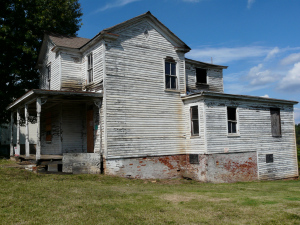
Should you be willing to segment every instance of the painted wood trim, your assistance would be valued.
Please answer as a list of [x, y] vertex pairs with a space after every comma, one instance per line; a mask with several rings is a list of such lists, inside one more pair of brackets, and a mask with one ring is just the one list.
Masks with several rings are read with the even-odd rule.
[[28, 118], [29, 114], [28, 113], [28, 104], [25, 104], [25, 153], [27, 158], [30, 154], [29, 143], [29, 133]]
[[14, 113], [12, 110], [11, 115], [11, 121], [10, 126], [11, 130], [9, 131], [11, 131], [10, 138], [10, 156], [12, 157], [14, 154], [13, 138], [13, 133], [14, 117]]
[[37, 120], [37, 136], [36, 153], [36, 160], [39, 160], [40, 159], [41, 151], [41, 146], [40, 131], [41, 117], [40, 119], [41, 115], [41, 107], [42, 103], [41, 102], [41, 98], [37, 98], [36, 103]]

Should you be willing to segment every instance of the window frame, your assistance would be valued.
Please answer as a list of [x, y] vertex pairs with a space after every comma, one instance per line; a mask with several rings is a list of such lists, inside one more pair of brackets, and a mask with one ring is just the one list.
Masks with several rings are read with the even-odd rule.
[[[194, 137], [200, 136], [200, 130], [199, 115], [199, 106], [197, 105], [191, 105], [190, 108], [190, 124], [191, 132], [191, 136]], [[193, 108], [197, 108], [197, 118], [193, 118]], [[194, 127], [194, 123], [197, 123], [198, 125], [198, 133], [195, 132]]]
[[[87, 76], [86, 83], [89, 84], [93, 83], [94, 81], [94, 77], [93, 68], [94, 68], [93, 64], [94, 60], [93, 58], [93, 54], [92, 52], [90, 53], [86, 56], [87, 58]], [[91, 73], [91, 78], [90, 76]]]
[[51, 81], [51, 63], [49, 63], [48, 65], [47, 63], [46, 70], [46, 81], [48, 85], [49, 89], [50, 90], [51, 85], [50, 87]]
[[[270, 108], [270, 117], [271, 127], [271, 131], [272, 137], [282, 137], [281, 121], [280, 108]], [[277, 129], [274, 128], [273, 124], [275, 123], [274, 118], [276, 117], [272, 116], [272, 112], [278, 112], [278, 118], [277, 125], [278, 125]], [[277, 131], [278, 129], [278, 133], [276, 133], [276, 129]]]
[[[176, 61], [171, 57], [166, 57], [164, 60], [164, 84], [165, 90], [172, 91], [178, 91], [179, 89], [178, 72], [178, 62]], [[170, 70], [169, 68], [170, 74], [166, 74], [166, 64], [169, 63], [170, 65]], [[175, 83], [176, 87], [174, 88], [172, 88], [172, 84], [171, 79], [172, 77], [175, 78]], [[167, 77], [170, 77], [170, 87], [167, 87]], [[174, 68], [175, 74], [171, 74], [172, 72], [172, 64], [176, 65], [175, 66], [175, 70]]]
[[[208, 74], [207, 76], [208, 72], [208, 69], [203, 68], [199, 67], [196, 67], [195, 70], [195, 83], [198, 84], [203, 84], [208, 85]], [[197, 70], [205, 70], [206, 73], [204, 74], [206, 74], [205, 77], [206, 82], [205, 83], [201, 82], [198, 81], [197, 74]]]
[[[228, 136], [237, 136], [241, 135], [239, 133], [239, 120], [238, 111], [238, 107], [234, 106], [227, 106], [226, 109], [226, 113], [227, 119], [226, 117], [227, 125], [227, 132]], [[229, 116], [228, 109], [235, 109], [235, 120], [229, 119]], [[233, 123], [237, 124], [235, 126], [235, 130], [236, 132], [229, 132], [229, 123]], [[231, 131], [232, 131], [232, 127], [231, 126]]]

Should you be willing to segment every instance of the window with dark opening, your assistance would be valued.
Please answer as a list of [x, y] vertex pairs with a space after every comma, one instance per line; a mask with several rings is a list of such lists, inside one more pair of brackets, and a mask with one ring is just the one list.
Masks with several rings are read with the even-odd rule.
[[88, 77], [87, 78], [88, 83], [94, 82], [93, 81], [93, 55], [92, 53], [87, 56], [88, 60], [88, 64], [87, 69], [88, 67], [87, 71], [88, 75], [87, 73]]
[[200, 83], [207, 84], [207, 71], [206, 69], [196, 68], [196, 83]]
[[228, 127], [228, 133], [237, 133], [237, 121], [236, 108], [234, 107], [227, 107], [227, 111]]
[[270, 109], [271, 119], [271, 128], [272, 136], [275, 137], [280, 137], [281, 135], [281, 124], [280, 113], [280, 109], [276, 108], [272, 108]]
[[198, 154], [190, 154], [189, 157], [189, 162], [192, 164], [199, 164], [199, 159]]
[[176, 62], [166, 61], [165, 64], [165, 88], [168, 89], [177, 89], [177, 83], [176, 66]]
[[273, 154], [266, 154], [266, 163], [273, 163]]
[[47, 87], [50, 91], [50, 87], [51, 75], [51, 64], [49, 64], [46, 68], [47, 82], [47, 86], [49, 87]]
[[198, 110], [198, 106], [192, 106], [190, 109], [191, 126], [191, 135], [194, 136], [199, 135], [199, 121]]

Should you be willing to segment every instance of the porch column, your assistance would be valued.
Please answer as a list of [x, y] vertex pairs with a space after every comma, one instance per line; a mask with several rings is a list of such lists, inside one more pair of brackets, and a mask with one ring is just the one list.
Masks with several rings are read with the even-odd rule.
[[18, 107], [17, 112], [17, 151], [20, 156], [20, 110]]
[[25, 128], [26, 126], [25, 133], [25, 151], [26, 157], [29, 157], [30, 153], [29, 146], [29, 134], [28, 119], [29, 114], [28, 113], [28, 104], [25, 104]]
[[10, 123], [11, 130], [10, 145], [10, 155], [11, 157], [14, 156], [14, 152], [13, 137], [13, 132], [14, 118], [14, 112], [11, 112], [11, 125]]
[[40, 159], [41, 149], [40, 131], [40, 123], [41, 107], [41, 98], [37, 98], [36, 104], [37, 118], [37, 137], [36, 154], [36, 160], [38, 161]]

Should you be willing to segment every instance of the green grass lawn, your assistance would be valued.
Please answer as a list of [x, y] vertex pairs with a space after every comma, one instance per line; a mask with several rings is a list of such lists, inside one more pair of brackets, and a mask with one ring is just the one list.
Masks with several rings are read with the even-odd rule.
[[133, 180], [101, 175], [69, 175], [47, 174], [36, 174], [20, 169], [6, 167], [12, 162], [0, 159], [0, 224], [300, 224], [300, 182], [295, 180], [285, 181], [273, 181], [242, 183], [220, 184], [203, 183], [187, 180]]

